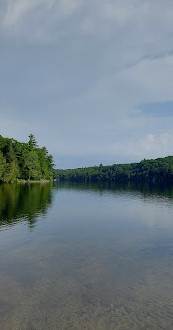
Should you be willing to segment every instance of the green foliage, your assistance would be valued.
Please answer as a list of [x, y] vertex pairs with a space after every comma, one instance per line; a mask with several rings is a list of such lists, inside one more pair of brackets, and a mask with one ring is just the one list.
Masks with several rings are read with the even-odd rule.
[[33, 150], [29, 152], [28, 153], [25, 159], [24, 167], [26, 178], [30, 179], [37, 180], [41, 179], [41, 168], [39, 160], [39, 157], [36, 151]]
[[5, 168], [4, 174], [3, 176], [3, 180], [1, 181], [6, 182], [12, 182], [16, 181], [16, 180], [19, 176], [19, 169], [18, 165], [16, 161], [12, 161], [11, 163], [6, 163]]
[[5, 158], [4, 158], [2, 153], [0, 150], [0, 181], [4, 180], [3, 179], [4, 171], [5, 173], [6, 162]]
[[123, 164], [115, 164], [111, 166], [103, 166], [103, 165], [86, 168], [82, 168], [65, 170], [55, 170], [55, 175], [59, 181], [80, 182], [112, 182], [116, 183], [135, 182], [157, 182], [162, 183], [166, 182], [173, 181], [173, 156], [167, 156], [169, 157], [148, 160], [144, 160], [139, 163]]
[[21, 179], [30, 180], [37, 180], [44, 179], [48, 180], [52, 179], [53, 175], [53, 169], [54, 165], [52, 156], [48, 154], [46, 147], [39, 148], [35, 138], [33, 134], [30, 134], [28, 143], [21, 143], [13, 139], [6, 138], [0, 137], [0, 182], [14, 182]]

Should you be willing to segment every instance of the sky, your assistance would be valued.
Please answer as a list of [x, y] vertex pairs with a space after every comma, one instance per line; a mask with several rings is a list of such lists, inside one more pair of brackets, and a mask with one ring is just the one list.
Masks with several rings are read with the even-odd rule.
[[70, 168], [92, 166], [101, 164], [108, 165], [116, 163], [136, 162], [145, 159], [161, 157], [173, 154], [173, 0], [34, 0], [0, 0], [0, 134], [5, 137], [12, 137], [22, 142], [27, 142], [29, 133], [34, 134], [40, 146], [46, 146], [54, 158], [57, 168]]

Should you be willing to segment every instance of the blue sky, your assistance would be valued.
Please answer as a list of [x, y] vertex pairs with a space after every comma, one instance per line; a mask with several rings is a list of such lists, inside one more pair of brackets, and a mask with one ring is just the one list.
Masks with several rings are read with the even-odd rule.
[[7, 0], [0, 3], [0, 134], [9, 137], [13, 137], [21, 141], [27, 141], [29, 133], [33, 133], [41, 146], [45, 145], [53, 155], [58, 168], [67, 168], [136, 161], [146, 158], [153, 158], [172, 155], [173, 135], [173, 95], [172, 91], [173, 79], [173, 0], [87, 0]]

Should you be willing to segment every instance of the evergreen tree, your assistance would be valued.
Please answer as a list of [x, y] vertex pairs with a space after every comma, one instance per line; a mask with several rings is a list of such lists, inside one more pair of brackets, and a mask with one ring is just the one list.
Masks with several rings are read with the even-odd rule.
[[29, 135], [29, 140], [28, 144], [30, 149], [31, 150], [38, 147], [38, 145], [34, 135], [32, 134]]

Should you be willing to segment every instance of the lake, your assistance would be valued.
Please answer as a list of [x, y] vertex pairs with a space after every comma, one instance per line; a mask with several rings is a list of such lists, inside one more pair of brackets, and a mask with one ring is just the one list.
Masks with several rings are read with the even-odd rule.
[[131, 329], [143, 330], [150, 329], [172, 329], [173, 319], [173, 186], [125, 185], [118, 186], [102, 185], [50, 184], [0, 184], [0, 330], [14, 330], [95, 329]]

